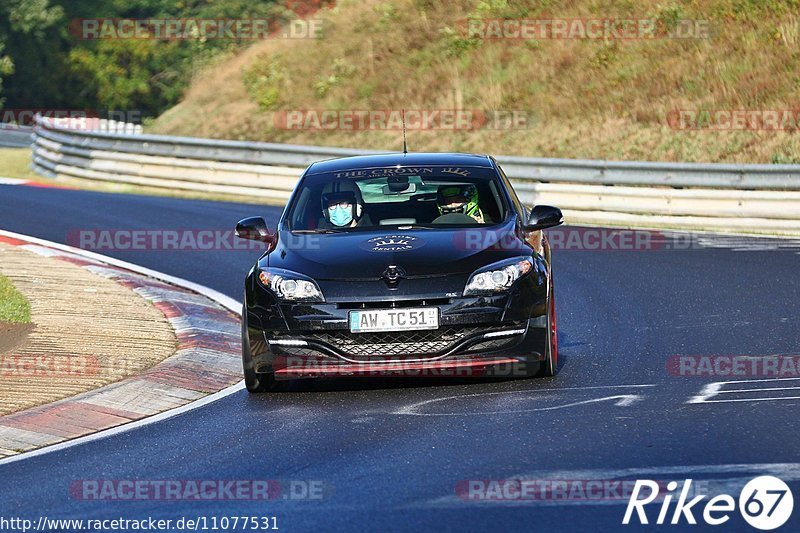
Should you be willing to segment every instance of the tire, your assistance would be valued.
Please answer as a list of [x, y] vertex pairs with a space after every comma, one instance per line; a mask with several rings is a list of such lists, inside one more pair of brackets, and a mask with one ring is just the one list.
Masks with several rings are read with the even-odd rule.
[[243, 372], [245, 384], [249, 393], [259, 393], [279, 391], [288, 389], [289, 381], [276, 381], [273, 374], [255, 372], [252, 357], [249, 340], [246, 315], [246, 307], [243, 306], [242, 315], [242, 340], [241, 338]]
[[553, 288], [552, 277], [550, 283], [550, 294], [547, 306], [547, 324], [545, 348], [545, 356], [536, 375], [538, 377], [552, 377], [556, 375], [558, 371], [558, 351], [557, 330], [555, 306], [555, 297]]

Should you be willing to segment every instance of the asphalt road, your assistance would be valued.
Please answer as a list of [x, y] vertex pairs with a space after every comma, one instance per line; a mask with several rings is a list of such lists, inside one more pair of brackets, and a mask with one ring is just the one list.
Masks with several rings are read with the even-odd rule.
[[[560, 374], [554, 378], [510, 381], [432, 380], [307, 381], [290, 393], [255, 395], [239, 392], [202, 408], [119, 435], [0, 467], [0, 517], [121, 518], [276, 515], [280, 531], [332, 530], [569, 531], [635, 529], [621, 525], [627, 499], [606, 498], [564, 500], [556, 494], [546, 501], [474, 501], [456, 490], [468, 480], [536, 479], [540, 480], [651, 479], [661, 482], [691, 478], [714, 494], [729, 489], [736, 499], [743, 481], [766, 473], [782, 477], [800, 499], [800, 418], [798, 412], [800, 380], [730, 383], [703, 395], [704, 385], [727, 378], [674, 375], [666, 363], [675, 356], [798, 354], [800, 276], [796, 242], [777, 246], [768, 239], [699, 237], [688, 250], [668, 238], [661, 246], [640, 250], [556, 250], [555, 263], [561, 358]], [[231, 229], [239, 218], [262, 214], [273, 226], [281, 210], [270, 207], [0, 185], [0, 228], [65, 243], [72, 231], [90, 229]], [[70, 485], [85, 479], [140, 480], [295, 480], [323, 487], [322, 499], [277, 499], [273, 501], [86, 501], [70, 495]], [[246, 251], [152, 251], [101, 252], [200, 283], [240, 300], [242, 279], [258, 254]], [[723, 530], [753, 531], [735, 510]], [[800, 513], [797, 509], [783, 530], [799, 530]], [[698, 530], [685, 522], [661, 530]], [[651, 522], [657, 518], [658, 504], [646, 507]]]

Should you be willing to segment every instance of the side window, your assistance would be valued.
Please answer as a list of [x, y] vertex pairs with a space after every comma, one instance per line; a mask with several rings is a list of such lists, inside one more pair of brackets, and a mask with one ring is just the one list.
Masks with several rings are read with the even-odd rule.
[[294, 218], [291, 222], [293, 229], [308, 229], [307, 225], [303, 219], [303, 216], [306, 212], [308, 208], [308, 203], [310, 195], [310, 191], [308, 187], [304, 187], [299, 196], [296, 207], [294, 211]]
[[504, 214], [503, 207], [504, 204], [500, 198], [500, 194], [498, 191], [498, 184], [494, 181], [478, 184], [480, 202], [480, 206], [486, 223], [497, 223], [505, 218], [500, 214]]
[[520, 218], [520, 220], [523, 224], [527, 219], [529, 210], [522, 204], [509, 180], [498, 163], [497, 167], [503, 180], [505, 186], [509, 192], [513, 204]]

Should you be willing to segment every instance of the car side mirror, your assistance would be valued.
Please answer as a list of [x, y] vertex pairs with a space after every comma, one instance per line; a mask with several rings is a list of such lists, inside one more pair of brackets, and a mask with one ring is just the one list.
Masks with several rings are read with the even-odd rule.
[[556, 207], [545, 205], [536, 205], [531, 211], [524, 229], [528, 231], [533, 231], [547, 228], [557, 226], [563, 223], [563, 215], [560, 209]]
[[235, 233], [237, 237], [244, 239], [256, 240], [271, 243], [273, 240], [273, 235], [270, 233], [265, 220], [261, 217], [249, 217], [239, 221], [236, 226]]

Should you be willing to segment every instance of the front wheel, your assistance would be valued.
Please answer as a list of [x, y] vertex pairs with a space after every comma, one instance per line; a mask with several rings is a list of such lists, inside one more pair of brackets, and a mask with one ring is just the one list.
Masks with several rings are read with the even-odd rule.
[[284, 390], [288, 387], [288, 381], [276, 381], [273, 374], [259, 373], [255, 372], [254, 365], [252, 359], [247, 323], [246, 307], [243, 307], [242, 314], [242, 332], [241, 336], [242, 354], [242, 359], [244, 379], [247, 390], [251, 393], [259, 393]]
[[538, 377], [551, 377], [556, 375], [558, 371], [558, 350], [555, 301], [552, 280], [550, 283], [550, 295], [547, 308], [547, 324], [545, 344], [545, 356], [536, 375]]

